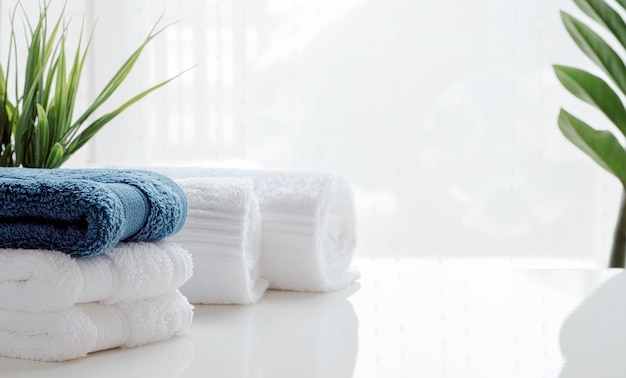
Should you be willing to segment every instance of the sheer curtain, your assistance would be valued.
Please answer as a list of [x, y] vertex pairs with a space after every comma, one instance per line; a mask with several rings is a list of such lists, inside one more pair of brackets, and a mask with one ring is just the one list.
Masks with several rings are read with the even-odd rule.
[[[97, 20], [85, 97], [92, 98], [162, 15], [161, 26], [177, 21], [153, 41], [113, 103], [118, 103], [145, 88], [194, 65], [192, 70], [130, 109], [102, 131], [70, 165], [119, 163], [171, 165], [214, 164], [272, 168], [335, 170], [344, 174], [355, 184], [359, 216], [359, 255], [380, 258], [421, 258], [443, 263], [457, 259], [501, 260], [516, 265], [605, 266], [620, 193], [619, 184], [562, 138], [555, 120], [561, 105], [595, 125], [607, 124], [603, 118], [567, 94], [556, 81], [550, 65], [559, 63], [595, 70], [569, 39], [560, 21], [560, 8], [582, 17], [571, 0], [537, 1], [515, 0], [445, 0], [434, 2], [407, 0], [205, 0], [183, 1], [147, 0], [79, 1], [67, 4], [78, 21], [84, 14], [88, 23]], [[1, 38], [6, 39], [8, 14], [13, 2], [2, 0]]]

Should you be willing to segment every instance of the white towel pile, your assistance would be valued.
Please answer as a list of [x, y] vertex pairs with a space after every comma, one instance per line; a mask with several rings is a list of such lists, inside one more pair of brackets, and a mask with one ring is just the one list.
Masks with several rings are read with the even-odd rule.
[[118, 347], [130, 347], [165, 339], [185, 330], [190, 326], [192, 318], [192, 306], [178, 290], [192, 275], [192, 263], [190, 253], [172, 241], [121, 243], [101, 255], [85, 259], [77, 259], [58, 251], [0, 249], [0, 355], [10, 357], [47, 361], [61, 361], [82, 357], [92, 352]]
[[241, 304], [256, 302], [267, 288], [283, 290], [326, 292], [343, 288], [358, 278], [358, 273], [350, 268], [356, 244], [356, 217], [352, 187], [344, 176], [329, 172], [282, 171], [224, 169], [192, 167], [150, 167], [150, 169], [167, 175], [183, 188], [189, 202], [189, 218], [183, 229], [172, 238], [191, 252], [194, 262], [194, 276], [180, 291], [189, 298], [191, 303], [206, 304], [226, 303]]
[[148, 168], [169, 175], [183, 190], [188, 200], [188, 217], [181, 231], [165, 240], [147, 243], [121, 243], [101, 255], [85, 259], [74, 258], [64, 253], [48, 250], [32, 250], [0, 249], [0, 356], [47, 361], [60, 361], [78, 358], [99, 350], [145, 344], [168, 338], [190, 327], [193, 313], [191, 304], [251, 304], [257, 302], [267, 289], [325, 292], [344, 288], [359, 277], [350, 267], [356, 244], [356, 216], [352, 189], [347, 179], [339, 174], [324, 172], [303, 172], [194, 168], [184, 168]]

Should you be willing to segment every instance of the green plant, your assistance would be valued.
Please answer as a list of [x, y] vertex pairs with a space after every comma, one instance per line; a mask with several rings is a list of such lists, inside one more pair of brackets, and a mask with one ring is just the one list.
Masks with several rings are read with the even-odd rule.
[[[598, 34], [584, 23], [565, 12], [561, 11], [561, 19], [567, 31], [576, 44], [604, 73], [610, 81], [611, 85], [600, 77], [580, 69], [558, 65], [553, 66], [557, 78], [568, 91], [581, 100], [599, 109], [621, 133], [622, 137], [626, 136], [626, 111], [621, 96], [626, 95], [626, 66], [617, 51]], [[602, 167], [616, 177], [622, 185], [622, 198], [615, 230], [609, 266], [624, 268], [626, 251], [626, 151], [616, 136], [610, 130], [597, 130], [565, 110], [561, 109], [558, 118], [558, 125], [565, 137]], [[622, 55], [626, 52], [626, 24], [618, 11], [602, 0], [574, 0], [575, 4], [588, 16], [612, 35], [615, 39], [612, 44], [617, 45]], [[626, 0], [617, 0], [621, 12], [626, 10]]]
[[[141, 44], [122, 65], [85, 111], [75, 119], [74, 114], [79, 85], [93, 30], [83, 48], [83, 30], [81, 26], [79, 42], [75, 52], [69, 56], [65, 51], [69, 25], [64, 20], [65, 6], [51, 28], [48, 24], [48, 13], [50, 1], [40, 4], [39, 18], [33, 26], [18, 2], [11, 15], [11, 31], [8, 62], [5, 71], [0, 64], [0, 166], [57, 168], [62, 165], [66, 160], [86, 143], [106, 124], [130, 106], [152, 92], [178, 77], [181, 73], [149, 88], [133, 97], [114, 110], [91, 121], [91, 117], [119, 87], [131, 71], [147, 44], [166, 28], [156, 29], [156, 25]], [[27, 47], [26, 64], [23, 68], [23, 83], [19, 83], [15, 74], [15, 96], [13, 100], [9, 100], [9, 85], [11, 69], [18, 69], [17, 46], [15, 18], [18, 9], [22, 9]]]

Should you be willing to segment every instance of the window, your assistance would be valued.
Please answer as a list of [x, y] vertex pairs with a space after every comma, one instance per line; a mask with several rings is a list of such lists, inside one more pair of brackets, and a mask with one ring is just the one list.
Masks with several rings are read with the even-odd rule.
[[[107, 127], [90, 143], [89, 150], [69, 162], [73, 164], [244, 165], [253, 167], [332, 170], [344, 173], [355, 185], [359, 212], [360, 256], [424, 258], [442, 262], [458, 259], [492, 259], [521, 265], [548, 266], [605, 265], [620, 193], [619, 184], [562, 138], [555, 121], [560, 105], [598, 125], [606, 121], [566, 93], [557, 82], [550, 65], [558, 63], [594, 69], [570, 40], [560, 22], [559, 8], [580, 16], [572, 1], [462, 1], [284, 0], [106, 1], [70, 1], [71, 12], [97, 21], [86, 96], [93, 96], [163, 14], [162, 25], [178, 20], [153, 42], [114, 103], [195, 64], [192, 70], [132, 108]], [[1, 36], [6, 39], [8, 12], [14, 2], [3, 0]]]

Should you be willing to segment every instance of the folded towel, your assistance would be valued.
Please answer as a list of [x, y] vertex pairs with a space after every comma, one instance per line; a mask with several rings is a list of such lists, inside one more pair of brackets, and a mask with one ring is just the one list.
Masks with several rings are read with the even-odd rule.
[[358, 278], [358, 272], [349, 269], [356, 246], [356, 217], [353, 193], [350, 183], [344, 176], [330, 172], [274, 171], [201, 168], [197, 167], [159, 167], [150, 169], [163, 173], [177, 181], [184, 178], [199, 177], [232, 177], [249, 178], [253, 180], [254, 190], [259, 200], [261, 215], [262, 242], [261, 251], [261, 276], [267, 279], [273, 289], [304, 291], [330, 291], [344, 287]]
[[185, 178], [177, 181], [187, 196], [189, 208], [187, 220], [182, 230], [170, 239], [180, 244], [192, 254], [194, 263], [194, 275], [179, 289], [192, 304], [249, 304], [257, 302], [268, 287], [268, 281], [259, 277], [260, 241], [260, 218], [258, 202], [253, 190], [251, 179], [223, 178]]
[[171, 241], [164, 240], [156, 242], [122, 242], [102, 255], [81, 259], [74, 258], [62, 252], [43, 250], [0, 249], [0, 309], [30, 312], [50, 312], [69, 308], [78, 303], [101, 301], [107, 303], [130, 302], [167, 293], [177, 289], [192, 276], [192, 263], [190, 253]]
[[160, 296], [125, 304], [109, 305], [94, 303], [81, 304], [61, 311], [37, 314], [7, 310], [0, 310], [0, 356], [45, 361], [61, 361], [83, 357], [92, 352], [118, 347], [131, 347], [166, 339], [189, 328], [192, 318], [192, 307], [184, 296], [177, 291]]
[[0, 248], [54, 249], [79, 257], [88, 257], [102, 253], [122, 240], [147, 241], [158, 240], [178, 232], [182, 227], [186, 217], [187, 205], [184, 193], [172, 180], [158, 173], [138, 170], [94, 169], [52, 169], [0, 168]]

